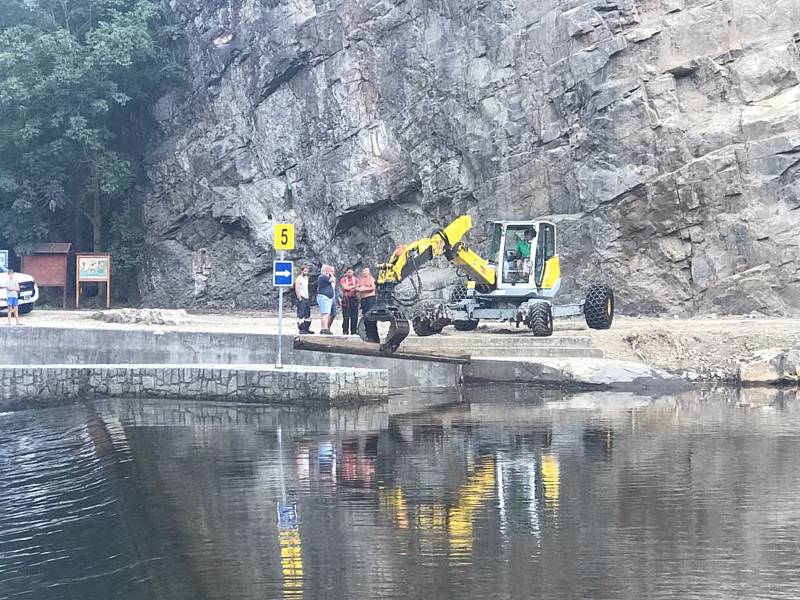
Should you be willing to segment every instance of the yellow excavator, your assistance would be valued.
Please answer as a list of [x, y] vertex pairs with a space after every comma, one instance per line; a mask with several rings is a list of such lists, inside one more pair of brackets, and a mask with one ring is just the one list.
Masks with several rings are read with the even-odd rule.
[[[577, 304], [554, 306], [552, 300], [559, 291], [561, 279], [555, 224], [547, 221], [498, 221], [490, 223], [492, 229], [490, 259], [485, 259], [461, 241], [472, 227], [471, 216], [465, 214], [427, 237], [397, 248], [387, 263], [378, 264], [376, 303], [373, 308], [361, 318], [357, 330], [362, 340], [379, 343], [381, 352], [394, 353], [408, 335], [411, 325], [418, 336], [436, 335], [451, 324], [460, 331], [475, 330], [480, 320], [492, 320], [526, 325], [535, 336], [552, 336], [554, 316], [583, 315], [588, 326], [593, 329], [609, 329], [614, 318], [614, 293], [607, 283], [593, 283], [589, 287], [584, 301]], [[439, 256], [443, 256], [465, 274], [465, 281], [457, 284], [446, 303], [423, 302], [415, 307], [410, 323], [401, 308], [414, 305], [421, 291], [419, 268]], [[383, 341], [370, 337], [366, 323], [390, 322], [389, 332]], [[412, 281], [416, 296], [410, 301], [395, 296], [395, 287], [409, 277]]]

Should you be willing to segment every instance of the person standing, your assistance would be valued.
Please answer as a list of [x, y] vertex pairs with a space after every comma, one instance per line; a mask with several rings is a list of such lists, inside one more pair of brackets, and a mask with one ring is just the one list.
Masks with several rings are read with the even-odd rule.
[[[362, 313], [362, 317], [368, 313], [376, 303], [376, 284], [369, 268], [365, 267], [362, 271], [362, 276], [358, 281], [357, 288], [360, 298], [360, 305]], [[365, 321], [365, 330], [368, 341], [375, 343], [380, 343], [376, 321]]]
[[343, 330], [343, 335], [356, 335], [359, 311], [358, 281], [352, 268], [348, 268], [339, 282], [342, 289], [342, 295], [341, 302], [342, 306]]
[[317, 282], [317, 302], [320, 312], [320, 333], [324, 335], [331, 335], [330, 325], [332, 321], [333, 309], [333, 304], [335, 297], [334, 287], [335, 283], [333, 268], [328, 265], [323, 265], [320, 272]]
[[295, 281], [294, 290], [296, 299], [298, 328], [300, 334], [313, 334], [310, 330], [311, 322], [311, 311], [310, 306], [308, 269], [308, 265], [302, 265], [300, 272]]
[[333, 266], [328, 265], [328, 274], [330, 278], [334, 295], [331, 304], [331, 310], [328, 322], [328, 329], [332, 331], [332, 326], [338, 312], [338, 305], [339, 293], [337, 287], [337, 279], [335, 270]]
[[19, 292], [20, 288], [12, 269], [7, 269], [5, 287], [7, 303], [7, 323], [10, 327], [12, 320], [12, 314], [16, 321], [16, 325], [19, 325], [19, 307], [18, 303], [19, 299]]

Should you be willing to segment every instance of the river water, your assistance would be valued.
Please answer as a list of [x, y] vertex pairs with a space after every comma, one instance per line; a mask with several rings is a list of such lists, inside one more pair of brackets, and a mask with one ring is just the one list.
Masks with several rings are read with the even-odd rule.
[[419, 402], [438, 400], [427, 394], [396, 398], [390, 406], [340, 410], [296, 410], [180, 402], [117, 402], [0, 414], [0, 599], [344, 599], [393, 598], [443, 599], [596, 598], [796, 598], [800, 593], [800, 406], [792, 396], [744, 397], [736, 391], [657, 398], [601, 394], [559, 397], [528, 390], [484, 389], [471, 390], [465, 402], [414, 414]]

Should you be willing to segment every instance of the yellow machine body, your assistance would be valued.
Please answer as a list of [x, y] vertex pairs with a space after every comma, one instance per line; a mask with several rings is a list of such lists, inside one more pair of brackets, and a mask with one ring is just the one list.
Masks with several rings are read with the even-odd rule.
[[[389, 335], [379, 348], [384, 352], [393, 353], [410, 331], [409, 323], [400, 306], [411, 306], [413, 301], [400, 301], [393, 295], [396, 286], [419, 271], [425, 264], [438, 257], [443, 256], [466, 276], [461, 297], [451, 296], [450, 301], [431, 311], [423, 312], [414, 317], [414, 329], [419, 336], [437, 334], [447, 323], [453, 323], [459, 330], [473, 330], [480, 319], [507, 320], [526, 323], [538, 335], [552, 335], [553, 309], [549, 301], [559, 292], [561, 280], [560, 260], [557, 252], [555, 224], [547, 221], [498, 221], [490, 223], [491, 230], [489, 260], [468, 247], [463, 240], [473, 225], [470, 215], [461, 215], [445, 227], [395, 250], [387, 262], [378, 265], [376, 304], [364, 317], [363, 322], [389, 321], [390, 325]], [[600, 327], [609, 325], [613, 314], [613, 296], [609, 296], [611, 315], [601, 320]], [[565, 313], [563, 308], [560, 314], [579, 314], [583, 305], [577, 305]], [[371, 341], [365, 333], [365, 328], [359, 323], [359, 335], [366, 341]], [[418, 297], [421, 283], [418, 277], [413, 281]]]
[[377, 283], [398, 283], [435, 257], [444, 255], [455, 265], [464, 269], [472, 280], [491, 286], [496, 282], [496, 272], [489, 262], [464, 244], [461, 240], [472, 227], [472, 220], [468, 214], [459, 217], [443, 229], [437, 231], [427, 238], [422, 238], [411, 243], [397, 248], [388, 262], [379, 265]]

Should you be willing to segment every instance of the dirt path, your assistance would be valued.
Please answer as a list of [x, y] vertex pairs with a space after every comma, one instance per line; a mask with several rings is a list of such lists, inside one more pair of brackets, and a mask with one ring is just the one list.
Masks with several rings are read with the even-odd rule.
[[786, 349], [800, 344], [800, 320], [789, 319], [741, 318], [709, 318], [649, 320], [645, 319], [618, 319], [610, 330], [592, 332], [592, 336], [598, 346], [605, 350], [608, 357], [639, 360], [663, 369], [686, 376], [690, 379], [735, 379], [739, 363], [753, 360], [758, 351], [770, 348]]

